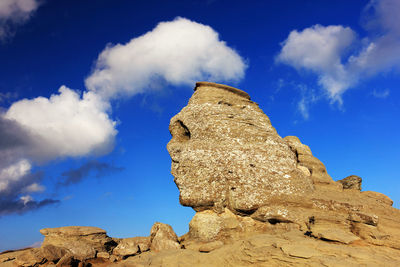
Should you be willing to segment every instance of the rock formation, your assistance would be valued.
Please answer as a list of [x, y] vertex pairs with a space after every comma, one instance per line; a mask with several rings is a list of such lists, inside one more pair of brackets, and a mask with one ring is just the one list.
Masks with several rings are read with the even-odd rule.
[[171, 171], [180, 192], [180, 204], [191, 207], [197, 212], [189, 224], [189, 232], [178, 238], [169, 225], [158, 223], [154, 224], [148, 237], [136, 237], [123, 239], [109, 238], [103, 229], [91, 227], [66, 227], [40, 230], [46, 238], [41, 248], [0, 254], [0, 264], [12, 266], [56, 265], [143, 266], [304, 266], [398, 266], [400, 262], [400, 211], [392, 207], [393, 201], [385, 195], [370, 191], [361, 192], [361, 177], [352, 175], [336, 182], [331, 178], [322, 162], [313, 156], [310, 148], [294, 136], [280, 137], [271, 124], [269, 119], [247, 93], [233, 87], [205, 82], [199, 82], [187, 106], [171, 119], [170, 128], [172, 138], [167, 147], [172, 159]]

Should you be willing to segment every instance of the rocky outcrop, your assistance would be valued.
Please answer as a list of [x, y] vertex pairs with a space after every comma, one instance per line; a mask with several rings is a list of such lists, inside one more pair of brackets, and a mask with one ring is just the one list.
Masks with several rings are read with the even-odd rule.
[[41, 247], [37, 248], [5, 252], [0, 254], [0, 266], [33, 266], [44, 265], [49, 266], [53, 265], [60, 266], [86, 266], [100, 265], [107, 266], [114, 262], [123, 260], [129, 257], [136, 256], [148, 251], [157, 252], [165, 250], [177, 249], [181, 248], [177, 236], [170, 225], [159, 223], [155, 223], [151, 229], [150, 236], [144, 237], [122, 238], [123, 239], [107, 237], [105, 230], [95, 227], [88, 227], [72, 226], [56, 228], [46, 228], [39, 231], [46, 237]]
[[[245, 92], [227, 86], [209, 83], [197, 83], [195, 91], [187, 106], [171, 120], [170, 127], [172, 138], [168, 145], [172, 161], [172, 173], [175, 177], [175, 182], [180, 191], [180, 202], [198, 211], [190, 223], [189, 232], [182, 239], [182, 246], [198, 251], [201, 247], [219, 241], [226, 245], [255, 235], [268, 233], [280, 236], [288, 232], [297, 232], [303, 238], [308, 237], [311, 243], [316, 240], [349, 246], [359, 244], [371, 246], [377, 245], [398, 250], [400, 243], [400, 211], [391, 207], [393, 202], [383, 194], [372, 192], [361, 192], [361, 178], [353, 175], [336, 182], [329, 175], [323, 163], [312, 154], [311, 149], [294, 136], [280, 137], [272, 126], [268, 118]], [[304, 248], [292, 244], [280, 249], [288, 255], [295, 251], [306, 253]]]
[[261, 206], [282, 201], [290, 196], [299, 198], [312, 192], [313, 186], [311, 178], [298, 168], [296, 155], [285, 141], [277, 133], [269, 119], [255, 103], [251, 101], [249, 96], [243, 91], [227, 86], [204, 82], [197, 84], [195, 91], [187, 106], [171, 120], [170, 127], [172, 138], [167, 147], [172, 159], [172, 173], [175, 178], [175, 182], [180, 191], [180, 201], [182, 205], [193, 207], [197, 211], [212, 209], [220, 213], [225, 206], [236, 212], [247, 214], [253, 212]]
[[186, 107], [171, 119], [170, 128], [172, 138], [167, 147], [172, 159], [171, 170], [180, 193], [180, 204], [191, 207], [197, 212], [189, 224], [189, 232], [178, 238], [171, 226], [156, 222], [151, 229], [150, 236], [120, 239], [108, 237], [103, 229], [91, 227], [66, 227], [40, 230], [46, 236], [41, 248], [0, 254], [0, 263], [7, 264], [16, 263], [21, 266], [50, 265], [66, 266], [91, 264], [101, 266], [327, 266], [398, 266], [400, 261], [400, 211], [392, 207], [393, 201], [383, 194], [370, 191], [361, 191], [361, 178], [353, 175], [339, 181], [334, 181], [321, 161], [314, 156], [310, 148], [294, 136], [280, 137], [268, 118], [246, 93], [236, 88], [213, 83], [201, 82], [196, 85], [195, 92]]
[[[49, 261], [57, 261], [67, 254], [74, 255], [74, 258], [78, 260], [83, 260], [95, 258], [97, 253], [108, 252], [112, 250], [117, 244], [113, 239], [107, 236], [105, 230], [95, 227], [90, 227], [68, 226], [70, 227], [50, 228], [39, 230], [45, 237], [41, 248], [42, 254], [46, 256]], [[51, 254], [54, 258], [49, 258]]]

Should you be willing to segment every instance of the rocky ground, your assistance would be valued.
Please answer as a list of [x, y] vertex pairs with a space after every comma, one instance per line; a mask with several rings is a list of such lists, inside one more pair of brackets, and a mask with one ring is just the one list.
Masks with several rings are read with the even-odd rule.
[[362, 179], [355, 174], [335, 182], [329, 175], [323, 163], [313, 156], [311, 150], [295, 136], [281, 138], [271, 124], [269, 119], [244, 91], [224, 85], [202, 82], [196, 84], [195, 92], [188, 104], [181, 112], [171, 119], [170, 128], [172, 139], [167, 146], [172, 160], [172, 173], [180, 192], [181, 205], [189, 206], [197, 211], [190, 223], [188, 233], [178, 238], [170, 225], [159, 223], [154, 224], [148, 237], [136, 237], [121, 239], [108, 237], [101, 228], [73, 226], [40, 230], [45, 237], [42, 247], [0, 253], [0, 266], [210, 266], [400, 266], [400, 211], [392, 207], [393, 202], [386, 196], [380, 193], [361, 190]]

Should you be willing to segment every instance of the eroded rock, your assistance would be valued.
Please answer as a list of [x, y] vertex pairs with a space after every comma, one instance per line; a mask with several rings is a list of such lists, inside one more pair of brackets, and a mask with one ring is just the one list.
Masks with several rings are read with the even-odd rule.
[[113, 254], [121, 257], [125, 257], [137, 254], [143, 252], [148, 251], [150, 248], [151, 242], [150, 237], [134, 237], [132, 238], [125, 238], [120, 240], [118, 244], [118, 246], [113, 249]]
[[172, 138], [167, 147], [172, 159], [172, 173], [175, 177], [175, 182], [180, 191], [180, 201], [182, 205], [193, 207], [197, 211], [213, 208], [220, 213], [224, 207], [228, 207], [233, 211], [248, 213], [279, 198], [284, 198], [288, 195], [303, 195], [311, 193], [313, 189], [312, 180], [303, 171], [298, 169], [296, 156], [287, 143], [280, 137], [272, 126], [269, 119], [245, 92], [228, 86], [204, 82], [196, 83], [196, 89], [187, 106], [178, 114], [171, 119], [170, 128]]
[[178, 241], [178, 237], [177, 236], [170, 225], [157, 222], [152, 226], [150, 236], [150, 241], [151, 243], [150, 248], [151, 250], [156, 252], [164, 250], [176, 249], [180, 249], [180, 245]]
[[92, 258], [95, 258], [98, 252], [109, 252], [117, 245], [111, 238], [107, 236], [105, 230], [95, 227], [69, 226], [67, 227], [41, 229], [40, 231], [45, 237], [41, 248], [46, 252], [51, 248], [53, 255], [62, 255], [69, 254], [74, 255], [74, 258], [78, 260], [84, 260]]

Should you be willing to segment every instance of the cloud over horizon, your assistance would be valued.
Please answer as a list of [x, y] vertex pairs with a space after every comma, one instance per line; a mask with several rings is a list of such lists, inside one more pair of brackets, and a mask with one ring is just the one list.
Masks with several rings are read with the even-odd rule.
[[348, 90], [355, 87], [361, 82], [380, 73], [395, 70], [400, 71], [400, 25], [397, 20], [396, 14], [400, 14], [400, 2], [396, 0], [371, 0], [364, 9], [362, 14], [363, 26], [368, 32], [368, 37], [360, 38], [356, 32], [350, 28], [340, 25], [331, 25], [327, 26], [315, 25], [301, 31], [293, 30], [282, 44], [282, 48], [276, 58], [277, 62], [291, 66], [298, 70], [304, 69], [313, 73], [317, 76], [318, 84], [322, 90], [324, 95], [334, 103], [342, 104], [342, 95]]
[[40, 1], [36, 0], [0, 0], [0, 40], [4, 39], [8, 37], [14, 33], [14, 28], [19, 25], [22, 24], [28, 20], [32, 14], [40, 5]]
[[161, 81], [175, 86], [180, 85], [193, 85], [195, 81], [203, 80], [216, 81], [228, 81], [237, 82], [243, 78], [247, 66], [245, 62], [237, 52], [228, 46], [225, 42], [220, 40], [217, 32], [210, 27], [187, 19], [179, 17], [172, 21], [161, 22], [151, 31], [124, 44], [108, 45], [100, 54], [97, 60], [95, 68], [85, 82], [88, 89], [99, 94], [106, 99], [138, 94], [150, 89], [153, 82]]

